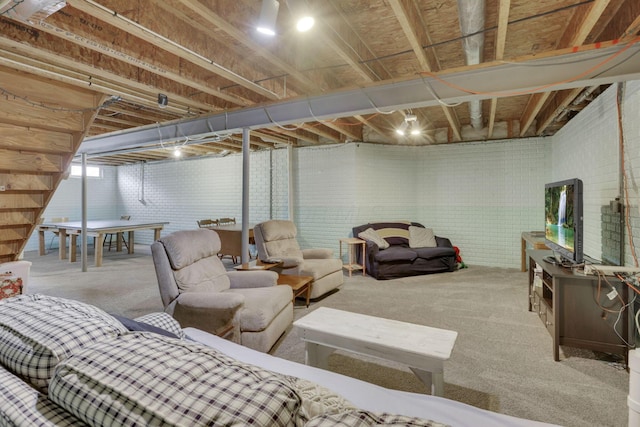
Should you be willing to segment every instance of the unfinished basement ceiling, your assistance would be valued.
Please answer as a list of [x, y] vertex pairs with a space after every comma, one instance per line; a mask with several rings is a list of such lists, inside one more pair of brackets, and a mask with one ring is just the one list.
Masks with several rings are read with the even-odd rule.
[[[448, 75], [478, 71], [488, 64], [523, 64], [535, 57], [567, 60], [573, 52], [603, 46], [635, 44], [640, 26], [640, 3], [636, 0], [484, 0], [369, 0], [280, 0], [274, 38], [255, 32], [262, 0], [67, 0], [65, 6], [41, 21], [17, 19], [6, 6], [0, 18], [0, 66], [22, 73], [31, 73], [63, 83], [96, 91], [104, 96], [103, 106], [92, 122], [83, 147], [108, 136], [114, 138], [133, 129], [158, 129], [157, 140], [89, 157], [89, 162], [114, 165], [172, 158], [174, 147], [181, 146], [183, 156], [221, 155], [241, 151], [241, 133], [183, 134], [179, 125], [173, 135], [163, 135], [159, 128], [166, 123], [184, 123], [202, 117], [223, 117], [260, 106], [281, 104], [293, 99], [316, 98], [362, 87], [388, 87], [405, 80], [438, 78], [446, 83]], [[427, 106], [417, 103], [393, 110], [379, 108], [365, 114], [340, 114], [333, 118], [315, 117], [311, 110], [305, 123], [272, 123], [251, 131], [251, 150], [268, 149], [286, 144], [301, 146], [359, 141], [399, 145], [424, 145], [552, 135], [608, 86], [597, 81], [590, 85], [587, 78], [583, 86], [557, 90], [550, 84], [545, 90], [485, 94], [479, 102], [451, 102], [446, 98]], [[294, 18], [300, 8], [307, 7], [317, 21], [308, 33], [296, 32]], [[399, 136], [394, 131], [407, 115], [415, 115], [422, 131], [418, 136]], [[158, 106], [158, 94], [165, 94], [169, 102], [165, 109]], [[3, 96], [10, 97], [16, 92], [0, 83]], [[608, 66], [604, 56], [601, 67], [591, 70], [595, 77]], [[535, 67], [520, 73], [536, 73]], [[438, 91], [430, 94], [438, 100]]]

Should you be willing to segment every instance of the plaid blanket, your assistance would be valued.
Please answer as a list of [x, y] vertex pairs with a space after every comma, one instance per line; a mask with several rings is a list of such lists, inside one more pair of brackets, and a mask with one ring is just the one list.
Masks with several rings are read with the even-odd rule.
[[312, 388], [324, 397], [316, 399], [308, 387], [304, 396], [305, 383], [297, 378], [281, 375], [238, 361], [201, 344], [173, 339], [155, 334], [143, 332], [127, 334], [95, 344], [82, 350], [58, 365], [49, 387], [49, 398], [90, 425], [152, 425], [175, 426], [236, 425], [287, 426], [303, 425], [316, 415], [355, 409], [347, 401], [318, 386]]
[[78, 420], [48, 399], [46, 395], [30, 386], [25, 382], [0, 366], [0, 426], [42, 426], [75, 427], [86, 426], [86, 424]]
[[56, 365], [83, 347], [106, 338], [114, 337], [128, 331], [121, 323], [97, 307], [71, 300], [35, 294], [33, 295], [22, 295], [0, 300], [0, 363], [12, 372], [24, 378], [33, 385], [44, 391]]

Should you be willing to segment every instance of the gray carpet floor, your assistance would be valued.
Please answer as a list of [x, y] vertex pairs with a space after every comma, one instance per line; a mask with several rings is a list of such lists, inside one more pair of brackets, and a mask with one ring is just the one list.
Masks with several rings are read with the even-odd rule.
[[[345, 274], [345, 283], [338, 291], [312, 303], [309, 308], [298, 300], [294, 312], [296, 319], [322, 306], [458, 331], [458, 337], [450, 360], [445, 363], [445, 397], [495, 412], [567, 426], [626, 426], [628, 418], [627, 398], [629, 375], [619, 359], [585, 350], [561, 347], [561, 361], [553, 362], [551, 338], [536, 314], [527, 311], [527, 274], [514, 269], [471, 266], [456, 272], [382, 281], [356, 274], [351, 277]], [[130, 317], [163, 310], [148, 246], [136, 245], [136, 253], [131, 255], [105, 251], [103, 267], [93, 267], [90, 247], [88, 272], [81, 272], [81, 264], [58, 260], [55, 250], [44, 256], [38, 256], [37, 252], [26, 252], [24, 259], [33, 262], [26, 291], [70, 298], [94, 304], [109, 312]], [[428, 394], [427, 388], [403, 365], [338, 351], [329, 358], [330, 370], [390, 388]], [[295, 329], [290, 327], [271, 351], [273, 355], [297, 362], [304, 362], [304, 346]], [[225, 259], [226, 268], [233, 268]]]

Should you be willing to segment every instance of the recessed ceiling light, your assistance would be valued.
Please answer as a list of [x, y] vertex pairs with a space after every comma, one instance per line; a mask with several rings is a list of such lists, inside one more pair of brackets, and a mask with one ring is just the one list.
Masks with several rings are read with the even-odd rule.
[[305, 32], [309, 30], [313, 27], [315, 23], [315, 19], [313, 17], [309, 16], [304, 16], [297, 21], [297, 23], [296, 27], [299, 32]]

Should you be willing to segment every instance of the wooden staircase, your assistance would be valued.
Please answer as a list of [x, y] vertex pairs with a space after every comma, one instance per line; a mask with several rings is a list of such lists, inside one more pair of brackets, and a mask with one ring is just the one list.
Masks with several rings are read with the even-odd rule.
[[62, 179], [67, 177], [71, 162], [105, 98], [102, 94], [0, 66], [0, 263], [18, 260], [29, 238], [34, 231], [49, 201]]

